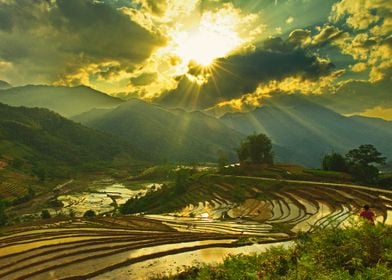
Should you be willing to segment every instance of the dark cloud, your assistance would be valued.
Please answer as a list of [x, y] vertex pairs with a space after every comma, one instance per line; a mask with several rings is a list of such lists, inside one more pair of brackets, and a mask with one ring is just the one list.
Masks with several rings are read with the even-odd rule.
[[311, 96], [307, 97], [312, 101], [328, 107], [342, 114], [350, 114], [363, 112], [367, 110], [381, 105], [386, 108], [392, 108], [392, 99], [390, 94], [392, 86], [392, 71], [389, 71], [388, 75], [382, 80], [373, 83], [366, 81], [355, 81], [355, 80], [346, 82], [335, 92], [337, 93], [330, 94]]
[[114, 6], [113, 1], [73, 0], [41, 1], [27, 1], [17, 0], [15, 1], [0, 1], [0, 59], [11, 63], [20, 70], [20, 76], [24, 75], [34, 81], [38, 77], [45, 82], [52, 82], [65, 74], [71, 73], [81, 67], [90, 63], [99, 63], [114, 61], [121, 63], [122, 67], [129, 68], [147, 59], [155, 48], [164, 44], [165, 40], [161, 35], [152, 33], [131, 20], [128, 16]]
[[[208, 80], [208, 82], [199, 86], [186, 75], [179, 77], [179, 83], [177, 88], [162, 95], [159, 101], [166, 104], [191, 108], [195, 109], [210, 107], [220, 102], [240, 97], [244, 94], [254, 92], [259, 84], [274, 80], [278, 81], [288, 77], [294, 77], [309, 80], [316, 80], [323, 76], [330, 75], [334, 66], [328, 60], [323, 60], [303, 49], [298, 48], [278, 38], [265, 41], [263, 48], [259, 48], [255, 51], [251, 53], [242, 55], [236, 55], [226, 58], [217, 59], [212, 75]], [[188, 75], [196, 77], [203, 75], [203, 70], [199, 67], [191, 67]]]

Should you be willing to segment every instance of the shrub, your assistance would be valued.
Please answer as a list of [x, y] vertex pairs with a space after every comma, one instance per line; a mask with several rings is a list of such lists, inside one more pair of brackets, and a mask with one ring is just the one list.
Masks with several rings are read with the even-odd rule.
[[44, 210], [42, 210], [41, 213], [41, 218], [44, 219], [50, 219], [51, 217], [51, 216], [50, 212], [46, 209]]
[[261, 254], [228, 256], [221, 265], [202, 265], [190, 268], [180, 274], [168, 277], [161, 277], [156, 279], [262, 279], [317, 279], [339, 279], [392, 279], [391, 263], [392, 259], [392, 227], [381, 224], [375, 226], [362, 222], [360, 224], [345, 228], [336, 228], [318, 229], [313, 234], [305, 233], [299, 234], [294, 246], [286, 249], [282, 247], [274, 247]]
[[83, 217], [86, 218], [94, 218], [96, 215], [95, 211], [91, 210], [87, 210], [84, 214]]
[[2, 200], [0, 198], [0, 226], [6, 225], [8, 220], [8, 218], [5, 212], [6, 207], [6, 203]]

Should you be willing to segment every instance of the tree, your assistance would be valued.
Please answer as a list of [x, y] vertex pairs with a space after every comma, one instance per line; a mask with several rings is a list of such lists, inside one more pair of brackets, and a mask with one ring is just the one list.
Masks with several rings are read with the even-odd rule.
[[189, 185], [189, 180], [192, 175], [193, 171], [188, 169], [181, 169], [177, 171], [176, 178], [174, 186], [174, 190], [176, 194], [181, 194], [185, 193]]
[[342, 172], [347, 171], [347, 164], [345, 159], [342, 155], [335, 152], [333, 152], [330, 154], [325, 155], [322, 162], [322, 166], [323, 170], [334, 171], [338, 171]]
[[6, 225], [7, 223], [8, 218], [5, 212], [6, 207], [6, 203], [2, 200], [0, 198], [0, 226]]
[[46, 209], [44, 210], [42, 210], [41, 214], [41, 218], [44, 219], [50, 219], [51, 217], [51, 216], [50, 212]]
[[379, 171], [376, 165], [385, 164], [386, 160], [382, 155], [374, 146], [369, 144], [358, 146], [360, 147], [356, 149], [350, 150], [346, 155], [346, 159], [348, 163], [350, 172], [354, 178], [358, 181], [365, 183], [376, 183], [378, 179], [378, 175]]
[[350, 150], [346, 155], [346, 157], [350, 165], [351, 164], [358, 165], [358, 164], [362, 165], [379, 164], [385, 164], [387, 158], [380, 156], [383, 155], [379, 152], [377, 150], [373, 145], [369, 144], [358, 146], [360, 147], [356, 149]]
[[96, 214], [93, 210], [88, 210], [84, 213], [83, 217], [86, 218], [93, 218], [97, 215]]
[[218, 153], [218, 169], [220, 172], [224, 170], [225, 167], [228, 163], [228, 161], [226, 153], [223, 151], [221, 149]]
[[240, 146], [237, 150], [238, 157], [241, 162], [249, 160], [253, 163], [258, 163], [258, 164], [262, 163], [273, 164], [273, 159], [272, 144], [270, 139], [266, 135], [262, 134], [254, 134], [249, 136], [242, 142]]

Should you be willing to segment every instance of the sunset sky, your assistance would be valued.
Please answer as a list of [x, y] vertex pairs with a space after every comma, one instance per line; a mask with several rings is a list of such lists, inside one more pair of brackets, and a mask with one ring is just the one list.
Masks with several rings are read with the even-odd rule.
[[115, 96], [126, 98], [136, 97], [171, 106], [179, 106], [188, 109], [207, 109], [220, 113], [228, 111], [245, 111], [263, 105], [263, 99], [279, 94], [303, 94], [313, 101], [327, 106], [343, 114], [357, 114], [392, 119], [392, 35], [392, 1], [386, 0], [254, 0], [221, 1], [217, 0], [38, 0], [33, 1], [15, 0], [0, 0], [0, 79], [16, 86], [31, 84], [43, 84], [73, 86], [82, 84]]

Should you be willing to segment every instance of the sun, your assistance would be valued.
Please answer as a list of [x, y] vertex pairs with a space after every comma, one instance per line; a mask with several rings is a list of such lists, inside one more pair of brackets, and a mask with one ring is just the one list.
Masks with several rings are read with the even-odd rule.
[[199, 30], [195, 32], [188, 32], [181, 41], [177, 50], [176, 54], [186, 62], [194, 61], [203, 66], [209, 66], [215, 59], [226, 56], [233, 48], [237, 46], [236, 40], [233, 38], [227, 37], [223, 34], [207, 30]]
[[198, 27], [181, 32], [177, 34], [174, 39], [176, 43], [176, 48], [174, 53], [182, 59], [184, 63], [189, 63], [190, 61], [194, 61], [199, 64], [206, 67], [211, 65], [215, 59], [224, 57], [241, 45], [243, 41], [235, 31], [229, 26], [217, 23], [210, 20], [203, 20]]

